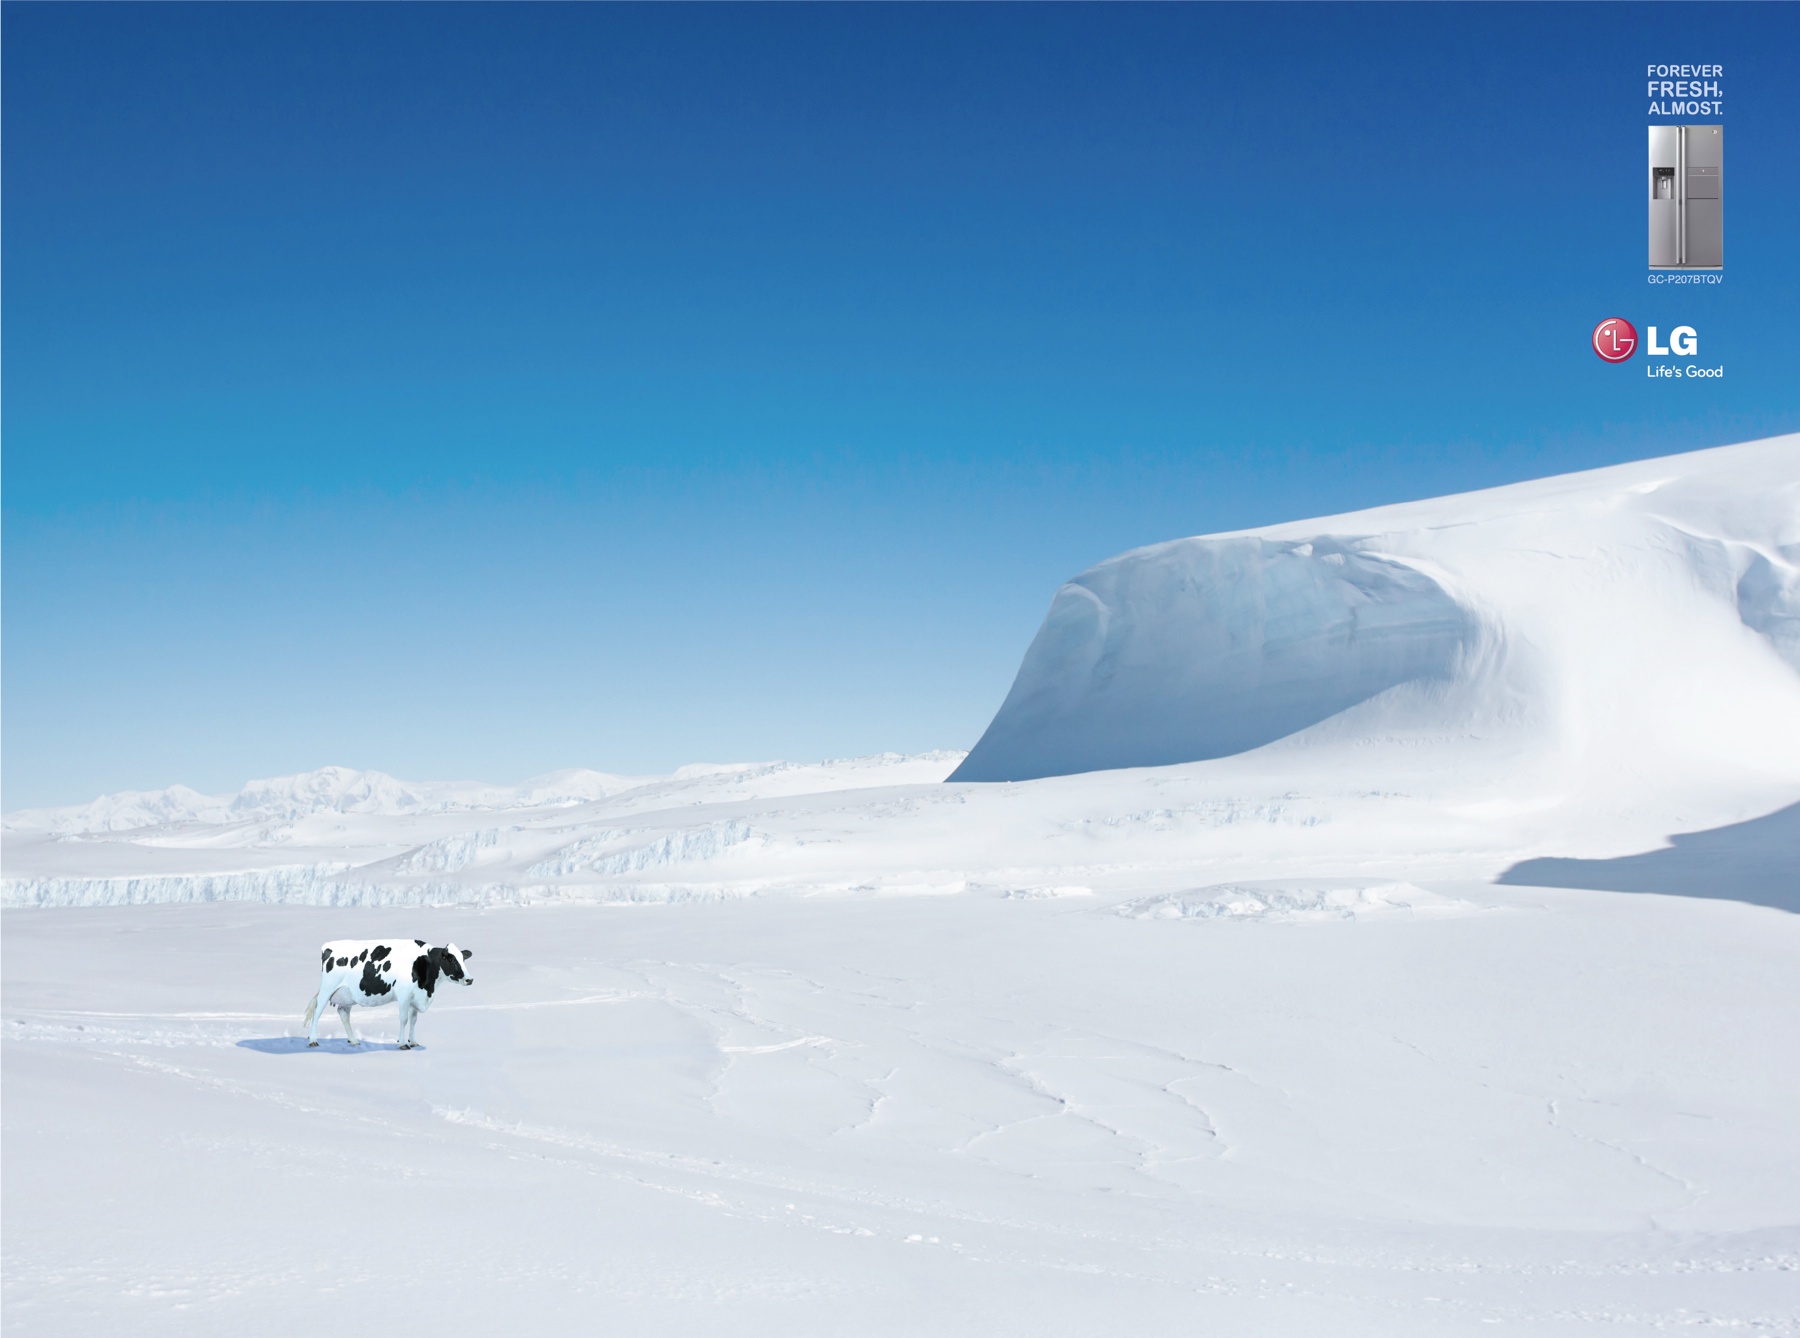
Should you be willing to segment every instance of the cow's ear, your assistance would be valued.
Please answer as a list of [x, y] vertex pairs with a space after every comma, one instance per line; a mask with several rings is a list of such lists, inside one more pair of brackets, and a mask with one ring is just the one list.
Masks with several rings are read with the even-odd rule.
[[472, 950], [461, 950], [461, 957], [465, 961], [472, 957]]

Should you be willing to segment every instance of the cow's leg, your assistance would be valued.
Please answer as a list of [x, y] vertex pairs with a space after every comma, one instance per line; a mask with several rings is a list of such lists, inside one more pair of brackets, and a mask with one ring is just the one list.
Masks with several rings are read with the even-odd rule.
[[308, 1035], [308, 1046], [314, 1048], [318, 1046], [318, 1029], [320, 1021], [328, 1006], [327, 979], [322, 979], [315, 1005], [311, 1013], [310, 1027]]
[[409, 1007], [406, 1003], [402, 1002], [399, 1006], [400, 1017], [399, 1032], [399, 1049], [406, 1049], [413, 1048], [413, 1042], [411, 1038], [411, 1030], [416, 1018], [416, 1010]]
[[338, 1011], [350, 1045], [354, 1046], [361, 1043], [353, 1028], [351, 1018], [351, 1005], [345, 1004], [338, 1007]]

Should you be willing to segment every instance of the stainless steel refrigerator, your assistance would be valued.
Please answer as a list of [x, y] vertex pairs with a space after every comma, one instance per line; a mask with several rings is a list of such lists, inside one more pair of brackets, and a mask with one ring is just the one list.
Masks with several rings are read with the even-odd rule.
[[1722, 125], [1672, 126], [1649, 126], [1649, 267], [1654, 268], [1722, 269]]

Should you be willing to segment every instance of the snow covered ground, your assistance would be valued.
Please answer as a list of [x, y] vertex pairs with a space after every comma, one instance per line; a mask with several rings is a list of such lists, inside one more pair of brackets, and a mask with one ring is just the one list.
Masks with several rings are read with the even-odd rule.
[[[1310, 908], [1200, 915], [1120, 914], [1098, 897], [855, 897], [596, 907], [389, 910], [211, 904], [8, 913], [5, 937], [7, 1326], [10, 1333], [315, 1333], [323, 1315], [385, 1324], [446, 1313], [463, 1333], [1153, 1333], [1413, 1334], [1635, 1332], [1709, 1326], [1768, 1334], [1799, 1332], [1800, 923], [1786, 912], [1730, 902], [1441, 883]], [[473, 945], [475, 981], [421, 1020], [424, 1051], [391, 1050], [392, 1012], [365, 1015], [370, 1051], [306, 1050], [296, 1034], [318, 941], [386, 933]]]
[[[467, 1333], [1092, 1333], [1397, 1334], [1800, 1330], [1800, 438], [1785, 438], [1463, 496], [1139, 551], [1065, 586], [1001, 713], [974, 753], [687, 769], [665, 778], [563, 772], [514, 787], [426, 784], [333, 768], [210, 798], [179, 788], [8, 817], [4, 831], [5, 1325], [14, 1334], [303, 1332], [329, 1322], [447, 1323]], [[322, 940], [417, 936], [472, 948], [474, 980], [421, 1019], [422, 1051], [392, 1049], [393, 1015], [365, 1014], [371, 1047], [306, 1050], [297, 1033]], [[1038, 779], [945, 782], [958, 767]]]

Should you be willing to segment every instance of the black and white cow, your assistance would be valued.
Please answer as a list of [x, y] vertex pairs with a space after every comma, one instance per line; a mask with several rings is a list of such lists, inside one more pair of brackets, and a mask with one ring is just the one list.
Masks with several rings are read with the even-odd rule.
[[308, 1046], [317, 1047], [319, 1022], [328, 1007], [336, 1007], [351, 1046], [360, 1043], [351, 1023], [351, 1009], [356, 1006], [375, 1007], [398, 1004], [400, 1020], [399, 1049], [415, 1047], [414, 1033], [418, 1015], [430, 1006], [436, 987], [445, 979], [467, 986], [473, 984], [462, 965], [473, 954], [450, 945], [435, 948], [422, 941], [343, 941], [327, 942], [321, 949], [322, 967], [318, 989], [308, 1004], [303, 1022], [308, 1028]]

